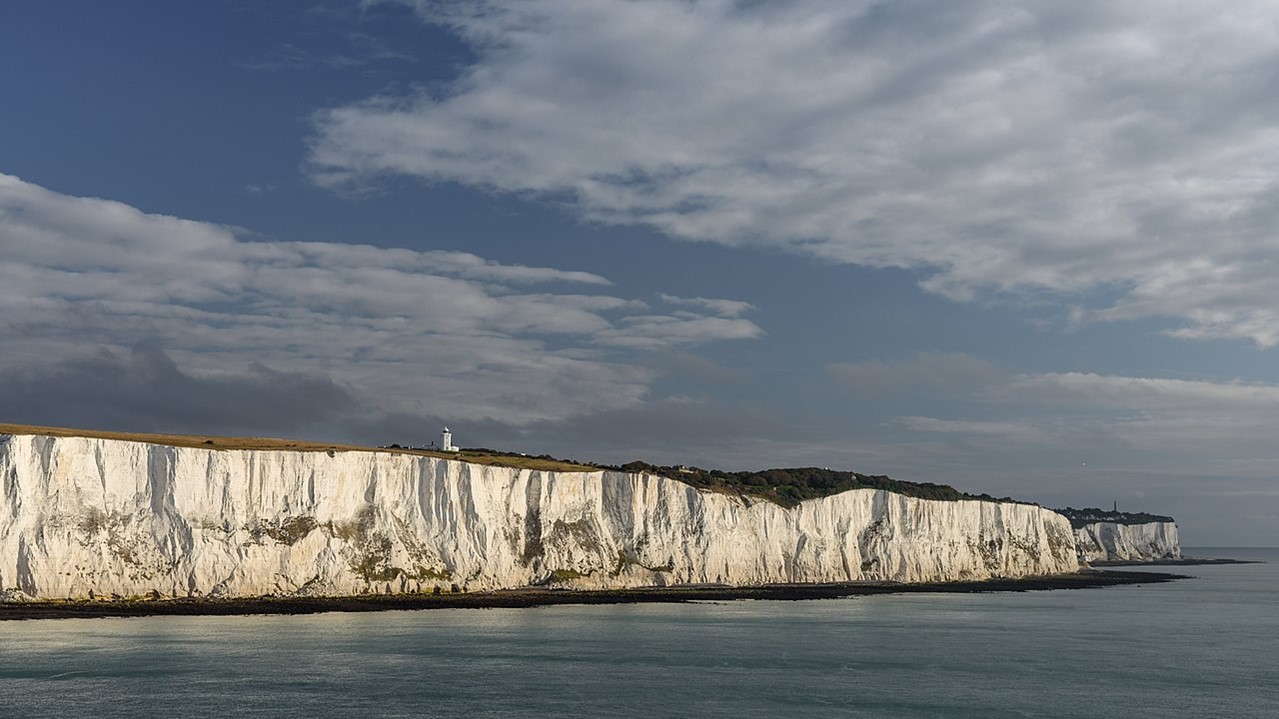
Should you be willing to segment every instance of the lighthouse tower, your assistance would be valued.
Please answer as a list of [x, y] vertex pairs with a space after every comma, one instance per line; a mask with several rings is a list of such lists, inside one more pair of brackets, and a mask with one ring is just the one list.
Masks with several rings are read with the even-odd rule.
[[446, 425], [442, 432], [442, 437], [440, 445], [442, 450], [448, 452], [458, 451], [458, 448], [452, 444], [452, 434], [450, 429]]

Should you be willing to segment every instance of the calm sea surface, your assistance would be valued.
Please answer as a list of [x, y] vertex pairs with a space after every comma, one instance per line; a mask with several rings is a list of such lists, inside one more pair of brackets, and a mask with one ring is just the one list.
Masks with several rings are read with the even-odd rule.
[[257, 617], [178, 617], [0, 622], [0, 717], [520, 717], [531, 716], [784, 717], [1279, 717], [1279, 549], [1189, 549], [1188, 554], [1267, 560], [1268, 564], [1173, 568], [1198, 579], [1160, 585], [1014, 594], [885, 596], [803, 602], [743, 601], [717, 604], [588, 606]]

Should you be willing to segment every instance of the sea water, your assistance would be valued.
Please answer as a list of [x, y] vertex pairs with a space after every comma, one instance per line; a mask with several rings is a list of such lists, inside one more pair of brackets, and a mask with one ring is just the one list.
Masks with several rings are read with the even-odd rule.
[[1163, 584], [1049, 592], [878, 596], [797, 602], [745, 601], [680, 605], [653, 604], [276, 616], [43, 620], [0, 623], [0, 717], [600, 717], [604, 716], [729, 717], [1279, 717], [1279, 550], [1198, 549], [1189, 554], [1266, 560], [1267, 564], [1151, 568], [1193, 575], [1195, 579]]

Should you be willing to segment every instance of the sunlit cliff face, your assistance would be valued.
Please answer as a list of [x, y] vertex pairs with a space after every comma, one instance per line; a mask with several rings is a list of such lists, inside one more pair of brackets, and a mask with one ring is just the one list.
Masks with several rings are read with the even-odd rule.
[[556, 472], [487, 466], [414, 455], [355, 451], [212, 450], [93, 438], [0, 435], [0, 589], [40, 598], [144, 595], [181, 596], [446, 591], [523, 587], [536, 584], [591, 588], [706, 583], [831, 582], [857, 580], [939, 581], [1071, 572], [1078, 568], [1072, 528], [1063, 516], [1037, 506], [970, 501], [927, 501], [876, 490], [856, 490], [784, 508], [771, 503], [712, 493], [657, 476], [616, 472]]

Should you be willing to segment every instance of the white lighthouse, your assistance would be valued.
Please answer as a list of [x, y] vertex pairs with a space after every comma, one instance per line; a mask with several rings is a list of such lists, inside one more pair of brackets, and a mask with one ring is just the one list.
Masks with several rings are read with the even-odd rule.
[[458, 448], [452, 444], [452, 434], [450, 429], [447, 426], [443, 428], [440, 446], [442, 451], [451, 452], [458, 451]]

